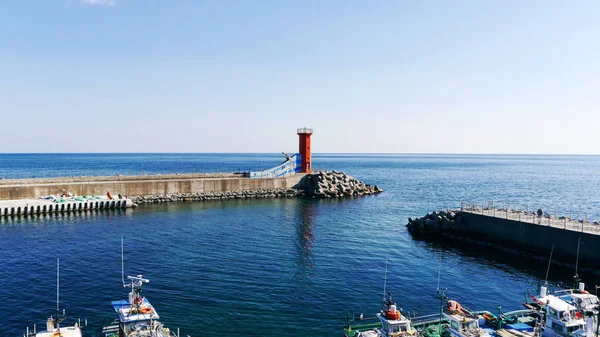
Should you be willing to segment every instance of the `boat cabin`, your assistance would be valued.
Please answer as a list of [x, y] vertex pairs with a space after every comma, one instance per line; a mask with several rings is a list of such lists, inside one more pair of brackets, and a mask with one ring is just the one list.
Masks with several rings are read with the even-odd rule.
[[381, 322], [382, 327], [380, 331], [386, 336], [398, 336], [406, 334], [411, 335], [415, 334], [416, 330], [412, 328], [410, 320], [406, 316], [401, 315], [397, 318], [387, 318], [386, 313], [378, 313], [377, 316]]
[[581, 330], [583, 331], [585, 326], [585, 322], [575, 306], [572, 305], [560, 298], [552, 295], [548, 295], [539, 299], [544, 305], [546, 316], [546, 332], [548, 332], [552, 335], [567, 336], [573, 335], [576, 331]]
[[479, 325], [478, 317], [466, 315], [462, 313], [444, 313], [450, 327], [450, 331], [453, 335], [458, 336], [464, 337], [475, 336], [484, 336], [489, 337], [489, 335], [486, 331], [481, 329]]
[[46, 331], [41, 331], [37, 333], [34, 332], [31, 336], [38, 337], [54, 337], [58, 336], [65, 337], [81, 337], [82, 335], [80, 327], [77, 323], [73, 326], [64, 327], [60, 327], [58, 323], [62, 320], [60, 319], [54, 319], [52, 316], [47, 319], [46, 324]]

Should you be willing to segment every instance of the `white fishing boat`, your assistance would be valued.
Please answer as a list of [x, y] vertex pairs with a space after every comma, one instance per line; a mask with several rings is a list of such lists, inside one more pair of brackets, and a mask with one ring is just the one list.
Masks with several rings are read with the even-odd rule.
[[542, 286], [540, 292], [539, 297], [532, 296], [535, 302], [545, 313], [545, 329], [542, 335], [544, 337], [558, 337], [581, 336], [586, 335], [586, 331], [591, 336], [591, 331], [587, 331], [586, 326], [586, 322], [578, 308], [557, 296], [548, 294], [546, 286]]
[[152, 305], [147, 298], [141, 296], [142, 284], [150, 282], [141, 275], [136, 276], [129, 276], [126, 278], [132, 282], [128, 286], [132, 288], [127, 300], [112, 301], [111, 303], [118, 317], [118, 323], [108, 326], [102, 328], [102, 337], [178, 337], [158, 320], [160, 317]]
[[387, 298], [383, 301], [386, 306], [386, 310], [376, 314], [380, 324], [372, 323], [360, 324], [356, 324], [352, 326], [349, 323], [344, 329], [344, 333], [346, 337], [394, 337], [406, 335], [412, 336], [416, 334], [417, 330], [412, 327], [412, 324], [410, 319], [402, 314], [397, 308], [396, 303], [392, 301], [391, 293], [387, 292]]
[[[46, 321], [46, 330], [38, 331], [35, 323], [32, 329], [27, 328], [24, 337], [82, 337], [82, 327], [79, 319], [73, 326], [60, 326], [61, 323], [67, 320], [67, 317], [64, 308], [61, 314], [60, 309], [60, 291], [59, 293], [60, 285], [60, 261], [57, 257], [57, 290], [56, 297], [56, 316], [50, 316]], [[84, 327], [88, 325], [86, 320]]]
[[453, 336], [462, 337], [490, 337], [489, 332], [480, 326], [480, 317], [468, 310], [463, 308], [457, 301], [449, 300], [447, 303], [447, 312], [444, 312], [444, 316], [447, 320], [449, 325], [449, 331]]
[[122, 280], [123, 286], [132, 288], [127, 299], [123, 300], [112, 301], [111, 303], [118, 317], [111, 325], [103, 327], [101, 333], [101, 337], [179, 337], [179, 333], [175, 334], [170, 329], [166, 327], [159, 321], [160, 317], [155, 309], [147, 298], [141, 295], [142, 289], [142, 285], [150, 281], [142, 276], [144, 275], [130, 276], [126, 276], [130, 284], [125, 283], [123, 260], [123, 244], [121, 240], [122, 256]]
[[448, 325], [448, 331], [452, 336], [465, 337], [540, 337], [542, 329], [541, 325], [542, 318], [540, 313], [534, 310], [518, 310], [503, 313], [499, 306], [499, 315], [497, 316], [488, 311], [473, 311], [461, 306], [459, 303], [453, 300], [449, 300], [444, 315]]

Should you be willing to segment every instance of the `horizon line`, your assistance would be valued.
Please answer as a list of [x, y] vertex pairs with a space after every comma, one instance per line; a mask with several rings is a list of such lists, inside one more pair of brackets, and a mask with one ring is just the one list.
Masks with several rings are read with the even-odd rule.
[[[423, 156], [434, 155], [463, 155], [486, 156], [571, 156], [600, 156], [600, 153], [516, 153], [469, 153], [465, 152], [447, 153], [425, 152], [313, 152], [312, 155], [399, 155], [419, 155]], [[275, 152], [0, 152], [0, 155], [31, 155], [72, 154], [92, 155], [113, 154], [113, 155], [126, 154], [238, 154], [281, 154], [282, 152], [273, 151]]]

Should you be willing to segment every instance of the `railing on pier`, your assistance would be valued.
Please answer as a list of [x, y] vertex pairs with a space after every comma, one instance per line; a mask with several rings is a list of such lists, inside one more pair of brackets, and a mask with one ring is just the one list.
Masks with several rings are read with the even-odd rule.
[[596, 221], [589, 221], [586, 215], [585, 219], [579, 220], [572, 219], [571, 216], [557, 216], [555, 212], [551, 214], [544, 212], [540, 216], [536, 211], [522, 210], [505, 207], [504, 203], [501, 203], [499, 208], [497, 203], [490, 202], [486, 205], [462, 202], [461, 205], [461, 211], [476, 214], [512, 220], [545, 226], [580, 232], [600, 235], [600, 222]]

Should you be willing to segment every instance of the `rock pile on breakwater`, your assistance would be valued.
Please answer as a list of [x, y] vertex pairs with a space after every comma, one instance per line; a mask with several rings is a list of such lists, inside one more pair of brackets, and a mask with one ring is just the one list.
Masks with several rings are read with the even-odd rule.
[[307, 175], [306, 179], [306, 188], [308, 196], [316, 198], [331, 198], [370, 195], [377, 194], [384, 191], [376, 185], [374, 186], [369, 185], [362, 182], [345, 173], [333, 170], [332, 172], [324, 171]]
[[196, 201], [228, 200], [233, 199], [249, 199], [272, 198], [283, 198], [304, 196], [305, 194], [304, 190], [290, 189], [262, 189], [260, 190], [230, 191], [226, 192], [193, 193], [181, 193], [168, 195], [146, 196], [140, 196], [130, 197], [135, 203], [140, 204], [152, 203], [173, 202]]
[[378, 194], [383, 191], [380, 187], [366, 184], [342, 172], [334, 171], [329, 172], [325, 171], [305, 175], [297, 185], [290, 189], [281, 188], [277, 189], [244, 190], [221, 192], [193, 193], [180, 193], [165, 195], [141, 196], [128, 196], [135, 204], [143, 204], [169, 202], [203, 201], [240, 199], [281, 198], [301, 197], [320, 198], [333, 198], [357, 196]]
[[406, 226], [409, 232], [417, 233], [438, 232], [452, 230], [460, 220], [460, 216], [457, 216], [456, 211], [450, 210], [447, 211], [443, 210], [439, 212], [435, 211], [422, 217], [413, 219], [409, 217], [408, 222]]

